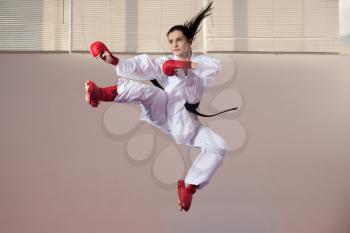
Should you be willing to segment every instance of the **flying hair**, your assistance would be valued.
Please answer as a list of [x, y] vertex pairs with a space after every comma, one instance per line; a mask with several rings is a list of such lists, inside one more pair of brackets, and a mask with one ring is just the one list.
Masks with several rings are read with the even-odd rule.
[[201, 29], [201, 27], [200, 27], [203, 20], [205, 18], [211, 14], [212, 7], [211, 9], [211, 7], [213, 2], [211, 1], [207, 6], [203, 7], [199, 13], [194, 17], [184, 23], [184, 26], [188, 28], [191, 34], [191, 39], [194, 40], [196, 35]]
[[181, 30], [186, 37], [186, 38], [193, 41], [195, 39], [196, 35], [201, 29], [201, 24], [204, 18], [205, 18], [211, 14], [212, 8], [212, 1], [211, 1], [204, 7], [203, 7], [197, 15], [190, 19], [185, 22], [184, 25], [176, 25], [171, 28], [170, 29], [167, 34], [167, 36], [172, 32], [176, 30]]

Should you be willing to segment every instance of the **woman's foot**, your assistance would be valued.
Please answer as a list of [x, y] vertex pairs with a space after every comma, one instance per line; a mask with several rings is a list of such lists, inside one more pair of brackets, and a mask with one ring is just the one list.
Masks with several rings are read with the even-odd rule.
[[86, 93], [85, 98], [88, 103], [93, 107], [97, 107], [101, 98], [101, 91], [99, 87], [93, 82], [90, 80], [89, 80], [85, 82], [85, 89]]
[[179, 200], [180, 211], [184, 210], [187, 212], [190, 208], [193, 194], [196, 192], [197, 186], [189, 184], [186, 188], [184, 180], [179, 180], [177, 185], [177, 189]]
[[93, 81], [89, 80], [85, 82], [85, 89], [86, 93], [85, 98], [88, 103], [93, 107], [97, 107], [98, 106], [100, 101], [114, 101], [114, 100], [117, 95], [117, 87], [116, 85], [108, 87], [102, 88], [98, 87]]

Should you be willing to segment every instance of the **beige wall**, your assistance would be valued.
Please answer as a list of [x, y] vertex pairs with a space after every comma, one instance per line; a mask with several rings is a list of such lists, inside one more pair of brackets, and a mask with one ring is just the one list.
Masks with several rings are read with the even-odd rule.
[[[350, 175], [350, 57], [334, 55], [295, 55], [246, 54], [216, 55], [235, 64], [234, 73], [227, 84], [209, 89], [208, 95], [228, 89], [238, 91], [244, 99], [240, 113], [232, 116], [232, 122], [239, 122], [244, 128], [246, 134], [241, 147], [229, 153], [223, 165], [209, 185], [203, 190], [196, 193], [192, 208], [189, 213], [179, 213], [177, 206], [177, 198], [174, 184], [163, 185], [154, 173], [154, 162], [164, 146], [172, 143], [161, 134], [143, 125], [139, 126], [140, 132], [154, 132], [158, 140], [150, 157], [138, 163], [130, 158], [130, 149], [124, 149], [129, 141], [138, 134], [137, 130], [118, 138], [106, 133], [105, 117], [112, 104], [103, 104], [94, 110], [84, 102], [84, 81], [88, 79], [96, 80], [98, 84], [112, 84], [115, 78], [114, 71], [108, 65], [95, 61], [87, 54], [1, 54], [0, 56], [1, 151], [0, 162], [0, 233], [25, 233], [163, 232], [302, 233], [348, 233], [350, 229], [348, 221], [350, 210], [350, 187], [348, 179]], [[179, 146], [180, 154], [186, 154], [186, 147]], [[127, 118], [124, 123], [116, 120], [115, 124], [126, 124]], [[210, 124], [211, 119], [203, 122]]]

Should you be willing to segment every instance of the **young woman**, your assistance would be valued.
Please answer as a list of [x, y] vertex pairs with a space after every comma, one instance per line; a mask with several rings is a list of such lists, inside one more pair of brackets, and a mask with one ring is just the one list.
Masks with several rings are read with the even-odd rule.
[[[193, 163], [187, 174], [185, 180], [180, 180], [177, 185], [180, 210], [188, 211], [191, 205], [192, 195], [199, 189], [203, 188], [208, 182], [222, 162], [226, 152], [226, 144], [223, 138], [208, 128], [201, 125], [194, 110], [199, 104], [202, 94], [209, 81], [213, 79], [219, 71], [220, 65], [218, 60], [202, 55], [192, 53], [191, 46], [194, 39], [199, 30], [202, 20], [210, 14], [212, 1], [196, 15], [183, 25], [175, 25], [168, 31], [167, 36], [172, 55], [152, 59], [147, 55], [141, 55], [128, 59], [117, 59], [102, 42], [95, 42], [91, 45], [90, 50], [94, 57], [101, 57], [104, 62], [114, 65], [117, 75], [125, 78], [118, 78], [117, 85], [104, 88], [97, 87], [90, 79], [86, 83], [86, 100], [92, 107], [97, 107], [100, 101], [113, 101], [119, 103], [132, 103], [139, 104], [142, 110], [141, 119], [160, 129], [175, 140], [179, 144], [184, 144], [200, 148], [201, 152]], [[147, 85], [132, 80], [150, 80], [156, 85]]]

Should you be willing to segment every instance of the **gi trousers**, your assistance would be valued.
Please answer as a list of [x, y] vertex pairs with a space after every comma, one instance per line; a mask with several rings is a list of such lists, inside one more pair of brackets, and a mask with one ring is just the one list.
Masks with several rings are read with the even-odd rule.
[[[142, 110], [140, 119], [145, 121], [158, 128], [171, 137], [171, 129], [169, 128], [168, 121], [171, 121], [171, 116], [167, 115], [168, 94], [159, 88], [154, 86], [148, 85], [136, 81], [120, 78], [118, 80], [118, 94], [115, 100], [118, 103], [130, 103], [139, 104]], [[209, 128], [199, 124], [196, 134], [185, 143], [184, 144], [199, 148], [201, 151], [192, 164], [186, 176], [185, 181], [186, 184], [198, 185], [198, 189], [200, 189], [207, 185], [214, 174], [221, 164], [225, 156], [227, 149], [227, 145], [223, 138]]]

